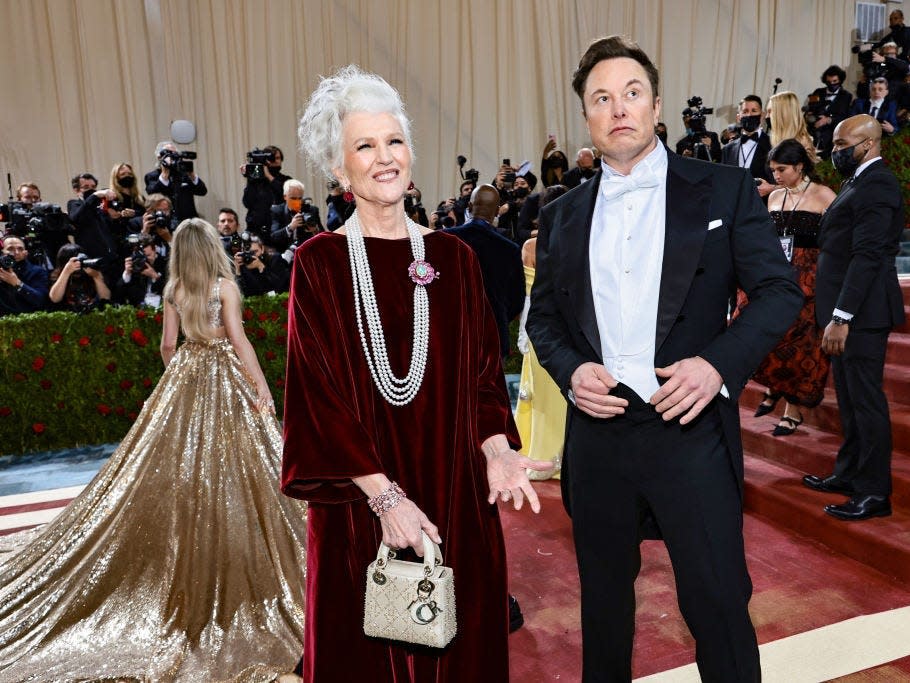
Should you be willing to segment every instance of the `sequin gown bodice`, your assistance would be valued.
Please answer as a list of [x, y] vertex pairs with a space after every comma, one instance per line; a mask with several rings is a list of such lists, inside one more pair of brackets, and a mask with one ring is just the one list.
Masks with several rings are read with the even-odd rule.
[[[277, 674], [291, 671], [299, 657], [303, 636], [305, 567], [306, 505], [278, 493], [282, 440], [275, 417], [255, 411], [256, 393], [228, 338], [185, 342], [179, 349], [120, 446], [86, 489], [27, 545], [0, 566], [0, 681], [140, 680], [145, 681], [272, 681]], [[210, 323], [221, 327], [221, 307], [217, 284], [209, 303]]]

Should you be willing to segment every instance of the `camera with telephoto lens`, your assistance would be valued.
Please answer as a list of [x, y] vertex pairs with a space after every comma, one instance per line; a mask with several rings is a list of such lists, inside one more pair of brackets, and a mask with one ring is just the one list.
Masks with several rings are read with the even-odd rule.
[[238, 252], [241, 256], [243, 265], [250, 265], [257, 257], [251, 250], [252, 241], [259, 241], [253, 234], [247, 231], [245, 231], [240, 234], [241, 250]]
[[153, 213], [154, 222], [153, 223], [153, 227], [158, 228], [170, 228], [171, 218], [169, 212], [158, 210]]
[[104, 260], [103, 257], [90, 258], [84, 253], [79, 253], [76, 257], [80, 265], [83, 270], [87, 268], [98, 269]]
[[275, 155], [274, 151], [268, 151], [257, 148], [255, 148], [247, 153], [247, 163], [244, 167], [243, 173], [248, 180], [261, 180], [265, 178], [265, 166], [270, 162], [275, 162]]
[[706, 127], [705, 123], [707, 115], [712, 115], [714, 110], [708, 107], [704, 107], [702, 98], [696, 95], [694, 95], [687, 100], [687, 109], [683, 110], [682, 114], [689, 117], [689, 129], [696, 133], [702, 133], [706, 132]]
[[148, 259], [143, 249], [143, 244], [140, 235], [133, 233], [126, 237], [127, 244], [133, 249], [130, 256], [132, 272], [139, 273], [143, 270], [148, 262]]
[[25, 235], [28, 231], [28, 222], [32, 217], [32, 213], [29, 206], [19, 201], [15, 201], [8, 204], [0, 204], [0, 222], [7, 223], [7, 233], [21, 237]]
[[465, 172], [463, 169], [467, 162], [467, 158], [462, 155], [457, 155], [456, 160], [463, 180], [471, 181], [476, 186], [479, 181], [479, 172], [476, 168], [471, 168]]
[[887, 77], [888, 67], [885, 62], [879, 63], [872, 60], [876, 52], [869, 46], [864, 49], [864, 45], [856, 45], [851, 48], [851, 52], [857, 55], [857, 59], [863, 70], [864, 74], [869, 81], [879, 77]]
[[193, 172], [194, 168], [193, 162], [197, 157], [197, 153], [190, 151], [184, 151], [164, 150], [161, 154], [161, 164], [177, 174], [188, 174]]
[[16, 262], [14, 257], [8, 254], [0, 254], [0, 269], [8, 270], [12, 270]]

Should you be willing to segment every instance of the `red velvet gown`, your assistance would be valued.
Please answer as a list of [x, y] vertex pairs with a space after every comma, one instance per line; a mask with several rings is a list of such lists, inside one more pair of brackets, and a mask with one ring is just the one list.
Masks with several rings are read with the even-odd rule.
[[[296, 251], [290, 298], [282, 491], [309, 502], [306, 609], [303, 673], [305, 681], [444, 682], [508, 682], [508, 623], [506, 557], [498, 510], [487, 503], [486, 462], [479, 445], [492, 434], [505, 433], [514, 444], [519, 444], [504, 383], [496, 325], [485, 297], [479, 267], [472, 251], [458, 239], [440, 232], [425, 235], [426, 259], [441, 275], [427, 287], [430, 305], [430, 339], [426, 371], [420, 391], [410, 404], [396, 408], [381, 398], [369, 373], [356, 324], [346, 237], [333, 233], [319, 234]], [[362, 628], [366, 567], [375, 557], [381, 537], [381, 525], [350, 478], [380, 472], [388, 474], [440, 529], [445, 564], [454, 570], [459, 633], [443, 652], [365, 637]], [[410, 362], [413, 331], [413, 283], [406, 272], [412, 260], [409, 240], [365, 239], [392, 371], [400, 378]]]

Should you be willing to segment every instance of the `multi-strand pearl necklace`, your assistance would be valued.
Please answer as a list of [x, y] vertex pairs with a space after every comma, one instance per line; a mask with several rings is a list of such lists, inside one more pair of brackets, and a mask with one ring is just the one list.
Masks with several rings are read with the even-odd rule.
[[[389, 403], [396, 406], [402, 406], [411, 402], [420, 388], [425, 371], [429, 341], [429, 304], [426, 286], [439, 275], [431, 265], [424, 261], [425, 254], [423, 236], [419, 226], [405, 215], [405, 221], [414, 260], [407, 271], [415, 283], [413, 308], [414, 312], [412, 355], [407, 375], [403, 378], [396, 377], [391, 369], [365, 245], [357, 211], [345, 223], [349, 258], [352, 275], [356, 321], [366, 360], [373, 380], [382, 397]], [[368, 341], [363, 322], [364, 316], [369, 334]]]

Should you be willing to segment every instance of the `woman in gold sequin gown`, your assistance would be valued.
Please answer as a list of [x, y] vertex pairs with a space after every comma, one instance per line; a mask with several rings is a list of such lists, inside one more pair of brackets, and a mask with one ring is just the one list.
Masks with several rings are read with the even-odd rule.
[[[303, 631], [306, 505], [279, 494], [281, 436], [264, 376], [242, 328], [239, 293], [230, 275], [230, 264], [212, 225], [190, 218], [175, 231], [162, 348], [166, 370], [135, 423], [111, 458], [80, 496], [23, 548], [0, 566], [0, 681], [148, 680], [153, 681], [273, 681], [278, 674], [292, 670], [299, 657]], [[175, 351], [178, 325], [188, 340]]]

